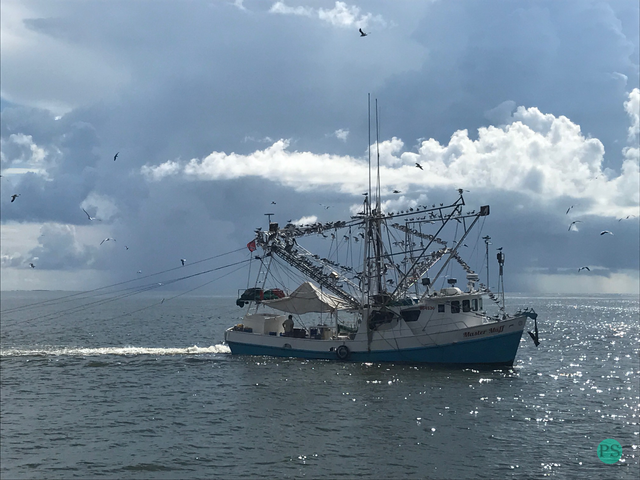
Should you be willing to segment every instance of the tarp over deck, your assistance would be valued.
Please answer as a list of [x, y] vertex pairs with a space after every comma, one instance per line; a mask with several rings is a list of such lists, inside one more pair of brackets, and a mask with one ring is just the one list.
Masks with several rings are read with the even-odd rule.
[[348, 304], [338, 297], [323, 292], [317, 287], [309, 282], [305, 282], [288, 296], [279, 299], [262, 301], [262, 303], [272, 308], [290, 313], [300, 314], [309, 313], [333, 313], [337, 310], [344, 310], [348, 308]]

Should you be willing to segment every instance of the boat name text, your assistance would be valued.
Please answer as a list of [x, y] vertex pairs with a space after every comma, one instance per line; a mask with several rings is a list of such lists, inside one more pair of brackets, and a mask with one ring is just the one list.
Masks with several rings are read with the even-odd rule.
[[483, 335], [487, 333], [499, 333], [503, 331], [504, 327], [504, 325], [503, 325], [499, 327], [492, 327], [488, 329], [480, 330], [473, 331], [464, 333], [464, 337], [471, 337]]

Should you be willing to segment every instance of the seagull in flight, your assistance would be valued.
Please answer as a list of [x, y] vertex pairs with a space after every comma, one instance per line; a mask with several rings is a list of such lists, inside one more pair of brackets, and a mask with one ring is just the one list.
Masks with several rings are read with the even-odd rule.
[[586, 266], [582, 266], [584, 267], [580, 267], [578, 270], [578, 272], [579, 272], [584, 269], [585, 270], [590, 271], [590, 268]]
[[572, 227], [576, 224], [578, 223], [582, 223], [582, 221], [573, 221], [570, 225], [568, 229], [568, 231], [571, 231]]
[[90, 221], [96, 220], [100, 221], [102, 220], [98, 219], [95, 217], [90, 216], [88, 212], [83, 208], [82, 209], [87, 216]]
[[103, 239], [100, 244], [101, 245], [106, 242], [109, 241], [113, 241], [115, 242], [116, 240], [112, 238], [108, 237], [104, 239]]
[[574, 205], [572, 205], [567, 209], [566, 214], [568, 214], [573, 207], [574, 209]]
[[613, 235], [613, 233], [607, 230], [605, 230], [601, 232], [600, 235], [603, 235], [608, 234]]
[[364, 31], [360, 28], [359, 27], [359, 32], [361, 37], [364, 37], [368, 35], [368, 33], [362, 32]]
[[14, 202], [16, 198], [20, 196], [20, 194], [15, 194], [11, 196], [11, 203], [13, 203]]
[[393, 190], [393, 193], [395, 194], [399, 194], [402, 192], [398, 190]]
[[420, 164], [416, 162], [415, 166], [420, 169], [423, 170], [423, 168]]
[[119, 154], [119, 152], [118, 152], [114, 155], [113, 159], [115, 162]]
[[186, 259], [182, 258], [184, 259], [180, 259], [182, 265], [183, 267], [186, 263]]
[[277, 203], [274, 201], [273, 201], [270, 203], [274, 205]]
[[35, 265], [32, 263], [29, 264], [31, 268], [35, 268]]

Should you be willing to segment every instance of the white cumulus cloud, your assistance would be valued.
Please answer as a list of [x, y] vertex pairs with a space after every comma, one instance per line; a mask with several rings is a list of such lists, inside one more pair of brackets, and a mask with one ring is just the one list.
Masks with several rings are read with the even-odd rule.
[[50, 223], [45, 223], [41, 228], [41, 234], [39, 238], [39, 245], [30, 251], [27, 257], [31, 259], [37, 258], [36, 268], [49, 269], [59, 269], [64, 270], [90, 266], [93, 264], [96, 253], [96, 247], [88, 246], [81, 243], [77, 237], [76, 228], [71, 225], [66, 225]]
[[41, 163], [45, 158], [47, 154], [45, 149], [35, 144], [31, 135], [26, 135], [22, 133], [10, 134], [7, 141], [1, 140], [2, 144], [1, 157], [3, 163]]
[[335, 137], [345, 142], [346, 142], [349, 134], [349, 130], [347, 129], [339, 129], [334, 132]]
[[624, 104], [625, 109], [631, 120], [631, 125], [629, 128], [628, 138], [629, 142], [633, 142], [640, 134], [640, 89], [636, 88], [631, 92], [630, 92], [628, 100]]
[[[538, 202], [545, 203], [561, 197], [585, 199], [588, 213], [609, 216], [636, 214], [639, 202], [638, 150], [630, 147], [624, 150], [626, 157], [619, 175], [603, 168], [604, 148], [599, 139], [584, 137], [579, 126], [566, 117], [542, 113], [538, 108], [519, 107], [512, 116], [510, 123], [499, 127], [492, 126], [479, 129], [477, 139], [472, 139], [466, 130], [455, 131], [446, 145], [432, 139], [424, 140], [418, 145], [417, 152], [405, 151], [403, 141], [396, 137], [372, 146], [372, 165], [376, 165], [378, 150], [380, 155], [381, 177], [385, 185], [419, 194], [434, 187], [486, 189], [524, 194]], [[268, 148], [245, 155], [214, 152], [202, 159], [193, 159], [185, 164], [169, 162], [156, 166], [144, 166], [142, 173], [152, 180], [158, 180], [170, 175], [180, 175], [191, 180], [219, 180], [255, 176], [302, 191], [321, 187], [333, 189], [338, 192], [359, 195], [368, 179], [368, 159], [289, 150], [289, 140], [279, 140]], [[420, 164], [423, 170], [417, 169], [416, 164]]]
[[141, 169], [141, 173], [146, 177], [151, 180], [157, 181], [169, 176], [175, 175], [180, 171], [181, 167], [179, 163], [175, 161], [168, 161], [157, 166], [152, 166], [144, 165]]
[[370, 13], [363, 14], [358, 6], [353, 5], [349, 5], [344, 2], [336, 1], [334, 7], [330, 9], [320, 8], [316, 9], [304, 6], [288, 6], [283, 1], [279, 1], [273, 4], [269, 12], [278, 14], [304, 16], [312, 18], [317, 18], [333, 26], [341, 28], [348, 28], [352, 27], [365, 28], [372, 23], [377, 23], [378, 25], [385, 26], [387, 22], [379, 15], [374, 15]]

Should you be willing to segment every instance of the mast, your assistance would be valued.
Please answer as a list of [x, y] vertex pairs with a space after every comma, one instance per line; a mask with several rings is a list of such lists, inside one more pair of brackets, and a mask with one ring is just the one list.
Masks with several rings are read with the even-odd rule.
[[371, 245], [370, 231], [371, 225], [371, 209], [370, 203], [372, 191], [371, 186], [371, 116], [370, 93], [368, 95], [368, 169], [369, 187], [368, 191], [365, 195], [364, 204], [364, 223], [365, 235], [364, 242], [363, 270], [361, 279], [362, 285], [362, 305], [367, 305], [371, 287], [369, 261], [369, 253]]
[[378, 104], [376, 98], [376, 145], [377, 167], [376, 200], [376, 207], [373, 213], [375, 230], [374, 229], [375, 239], [375, 265], [376, 291], [377, 295], [383, 293], [382, 268], [382, 246], [381, 217], [381, 193], [380, 170], [379, 136], [379, 127]]
[[503, 254], [502, 250], [502, 246], [498, 250], [497, 257], [499, 269], [498, 291], [501, 296], [502, 301], [502, 305], [500, 309], [504, 315], [505, 305], [504, 282], [503, 279], [503, 270], [505, 258], [504, 252]]
[[[368, 93], [368, 188], [368, 195], [370, 199], [372, 193], [371, 186], [371, 125], [370, 118], [371, 114], [370, 109], [371, 111], [370, 104], [370, 93]], [[365, 216], [368, 212], [365, 209]]]
[[488, 236], [482, 237], [485, 243], [486, 247], [486, 257], [485, 262], [486, 260], [487, 278], [487, 288], [490, 288], [489, 264], [489, 245], [492, 243], [489, 241], [491, 237], [487, 235]]

